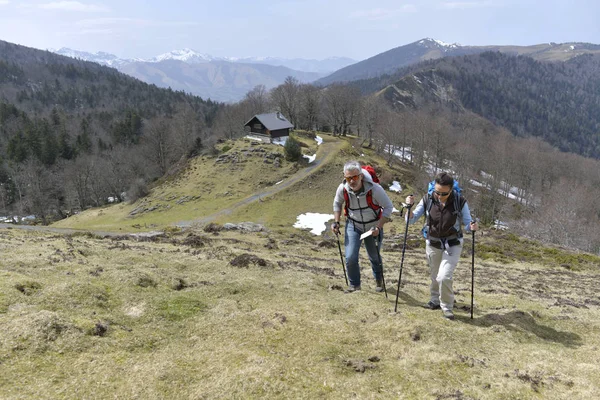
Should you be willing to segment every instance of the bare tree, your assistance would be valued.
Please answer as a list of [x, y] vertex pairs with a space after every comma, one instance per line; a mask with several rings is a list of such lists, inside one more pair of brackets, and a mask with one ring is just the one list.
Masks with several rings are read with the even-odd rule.
[[298, 113], [300, 106], [300, 98], [299, 94], [300, 88], [299, 80], [289, 75], [285, 80], [284, 83], [271, 90], [271, 98], [275, 106], [283, 113], [294, 126], [298, 125]]
[[381, 98], [377, 96], [369, 96], [361, 103], [362, 109], [362, 117], [361, 122], [364, 126], [364, 137], [368, 142], [367, 147], [371, 148], [373, 145], [373, 139], [380, 128], [382, 124], [383, 116], [386, 110], [385, 106]]
[[299, 90], [301, 102], [299, 118], [300, 116], [300, 127], [307, 130], [316, 130], [320, 114], [320, 110], [321, 94], [320, 89], [312, 85], [306, 84], [300, 86], [300, 90]]
[[268, 111], [270, 107], [269, 103], [270, 101], [270, 97], [265, 85], [261, 84], [256, 86], [246, 94], [243, 101], [248, 103], [250, 113], [253, 115], [260, 114], [264, 113]]
[[197, 140], [201, 140], [206, 130], [206, 125], [204, 115], [200, 112], [196, 112], [191, 107], [187, 106], [179, 111], [179, 117], [170, 122], [172, 136], [174, 143], [174, 155], [176, 159], [188, 154], [196, 146]]
[[172, 138], [172, 134], [170, 122], [164, 119], [155, 119], [146, 124], [143, 137], [143, 143], [145, 147], [145, 151], [148, 160], [152, 162], [158, 169], [160, 176], [164, 175], [176, 159], [174, 142]]
[[244, 125], [254, 115], [250, 109], [248, 103], [244, 102], [234, 104], [225, 106], [218, 113], [212, 130], [220, 137], [224, 137], [230, 139], [238, 138], [244, 135]]
[[350, 133], [350, 128], [354, 123], [359, 107], [361, 94], [357, 88], [340, 84], [332, 84], [325, 90], [324, 97], [324, 101], [325, 117], [327, 121], [332, 128], [334, 135], [345, 135]]
[[87, 157], [85, 158], [79, 158], [72, 162], [65, 163], [64, 168], [64, 173], [70, 188], [70, 193], [74, 199], [74, 206], [79, 209], [82, 210], [93, 204], [91, 193], [92, 188], [93, 168], [94, 157]]

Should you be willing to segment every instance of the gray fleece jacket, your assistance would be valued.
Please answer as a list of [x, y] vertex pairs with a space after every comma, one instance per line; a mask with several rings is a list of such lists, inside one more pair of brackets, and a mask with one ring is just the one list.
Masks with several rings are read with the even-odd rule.
[[373, 203], [378, 206], [382, 207], [382, 216], [388, 218], [391, 216], [393, 209], [392, 203], [385, 191], [379, 184], [374, 183], [368, 171], [362, 169], [363, 179], [363, 190], [359, 193], [354, 193], [348, 184], [344, 182], [339, 185], [336, 192], [333, 203], [333, 211], [343, 211], [345, 201], [343, 192], [345, 187], [348, 194], [349, 201], [348, 208], [348, 218], [352, 220], [356, 228], [363, 232], [369, 230], [377, 225], [377, 214], [373, 209], [368, 206], [367, 197], [367, 193], [371, 190]]

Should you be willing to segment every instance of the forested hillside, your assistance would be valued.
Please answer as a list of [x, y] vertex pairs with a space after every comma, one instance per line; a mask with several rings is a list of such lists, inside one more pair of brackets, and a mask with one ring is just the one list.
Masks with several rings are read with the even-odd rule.
[[[427, 86], [434, 88], [429, 103], [450, 101], [460, 105], [507, 129], [518, 137], [537, 136], [562, 150], [577, 153], [589, 157], [600, 158], [600, 55], [582, 55], [565, 62], [540, 62], [524, 56], [512, 56], [495, 52], [488, 52], [476, 55], [443, 58], [406, 68], [391, 76], [354, 82], [365, 92], [374, 92], [390, 86], [412, 99], [415, 92], [428, 91]], [[414, 89], [415, 81], [423, 87]], [[440, 93], [448, 93], [449, 97], [440, 96]]]
[[111, 199], [122, 199], [127, 191], [132, 195], [139, 189], [143, 192], [146, 182], [161, 176], [180, 158], [203, 147], [210, 136], [210, 127], [221, 105], [198, 97], [146, 84], [107, 67], [0, 41], [0, 155], [2, 162], [0, 173], [0, 212], [22, 215], [32, 213], [42, 218], [55, 212], [100, 205]]

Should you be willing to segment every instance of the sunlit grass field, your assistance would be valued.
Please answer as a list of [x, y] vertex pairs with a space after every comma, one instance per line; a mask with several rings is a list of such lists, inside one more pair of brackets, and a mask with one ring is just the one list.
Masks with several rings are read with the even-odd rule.
[[[470, 320], [470, 258], [467, 250], [454, 278], [457, 295], [456, 321], [446, 321], [439, 312], [420, 307], [427, 301], [427, 274], [422, 247], [409, 248], [403, 267], [403, 285], [396, 314], [394, 304], [401, 252], [399, 236], [388, 235], [383, 253], [389, 298], [374, 291], [374, 282], [363, 254], [363, 291], [344, 295], [345, 284], [335, 238], [317, 237], [302, 231], [229, 232], [214, 229], [173, 233], [150, 242], [124, 238], [103, 239], [88, 235], [63, 235], [5, 230], [0, 235], [4, 257], [0, 263], [0, 323], [3, 328], [0, 349], [0, 391], [2, 399], [33, 398], [61, 399], [82, 398], [433, 398], [512, 398], [593, 399], [599, 389], [600, 303], [595, 295], [593, 283], [598, 280], [597, 259], [584, 263], [575, 272], [560, 266], [476, 259], [475, 318]], [[529, 246], [506, 236], [482, 237], [482, 244], [511, 243], [515, 246]], [[416, 233], [410, 235], [410, 243], [419, 244]]]

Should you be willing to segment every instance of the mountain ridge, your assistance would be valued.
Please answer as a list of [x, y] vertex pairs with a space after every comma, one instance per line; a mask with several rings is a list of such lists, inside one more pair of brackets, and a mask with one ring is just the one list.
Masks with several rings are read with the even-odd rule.
[[451, 56], [457, 56], [482, 53], [488, 51], [495, 51], [515, 55], [526, 55], [540, 61], [564, 61], [588, 53], [600, 53], [600, 45], [580, 42], [557, 43], [553, 42], [528, 46], [498, 45], [476, 46], [463, 46], [456, 43], [450, 44], [431, 38], [426, 38], [385, 51], [367, 59], [345, 67], [317, 81], [316, 84], [325, 86], [335, 82], [343, 83], [357, 80], [374, 78], [380, 76], [393, 73], [403, 67], [413, 65], [423, 61]]

